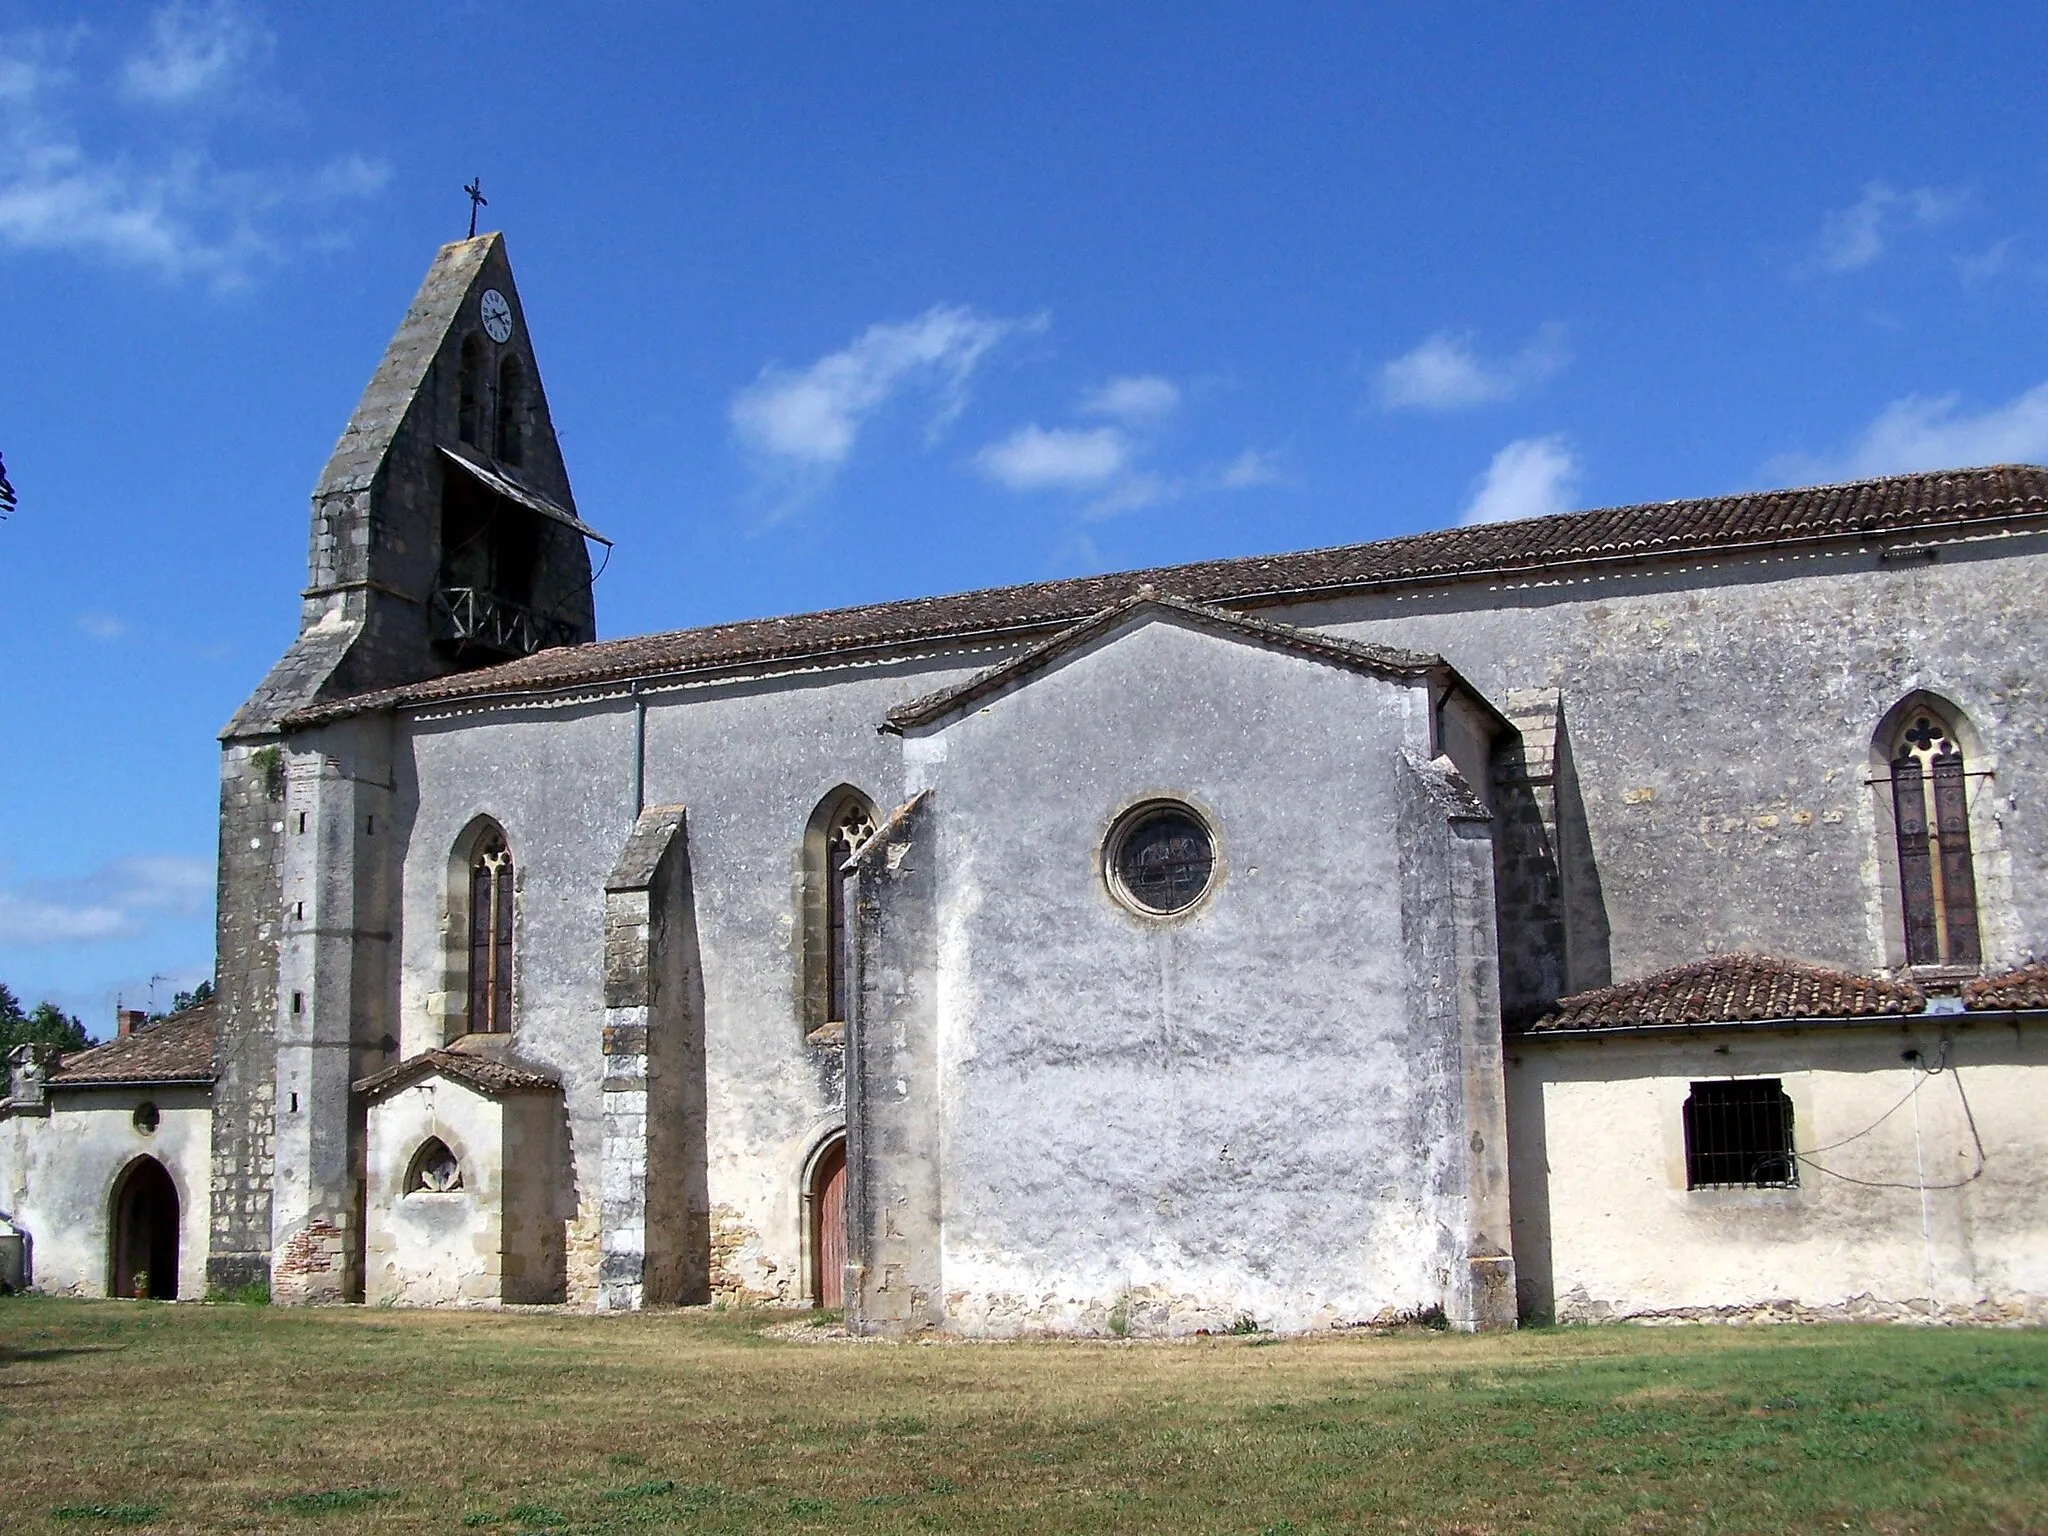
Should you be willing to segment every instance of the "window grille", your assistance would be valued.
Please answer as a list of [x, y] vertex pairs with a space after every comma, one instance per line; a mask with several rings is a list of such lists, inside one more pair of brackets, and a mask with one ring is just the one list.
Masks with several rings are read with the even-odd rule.
[[1891, 764], [1902, 903], [1908, 964], [1976, 967], [1981, 962], [1963, 757], [1946, 726], [1930, 712], [1915, 712], [1900, 738]]
[[1793, 1150], [1793, 1108], [1778, 1079], [1693, 1082], [1684, 1110], [1688, 1189], [1727, 1187], [1792, 1187], [1797, 1185], [1797, 1160]]
[[511, 1028], [513, 937], [513, 861], [503, 839], [493, 832], [483, 838], [471, 862], [469, 929], [470, 934], [468, 1028], [472, 1033], [505, 1031]]

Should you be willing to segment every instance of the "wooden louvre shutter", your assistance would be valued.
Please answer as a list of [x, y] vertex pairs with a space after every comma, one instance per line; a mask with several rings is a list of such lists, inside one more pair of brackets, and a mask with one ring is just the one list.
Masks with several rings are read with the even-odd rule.
[[1934, 758], [1931, 775], [1936, 829], [1939, 845], [1942, 915], [1946, 932], [1946, 964], [1971, 967], [1981, 962], [1965, 780], [1961, 755], [1951, 752]]
[[1893, 763], [1893, 781], [1901, 891], [1909, 965], [1938, 964], [1941, 959], [1923, 773], [1917, 759], [1906, 754]]

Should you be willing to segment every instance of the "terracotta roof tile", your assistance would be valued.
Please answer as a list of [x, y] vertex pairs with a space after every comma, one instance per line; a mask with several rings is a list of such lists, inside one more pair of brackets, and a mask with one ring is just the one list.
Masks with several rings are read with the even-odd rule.
[[1925, 1007], [1925, 995], [1913, 985], [1851, 974], [1799, 962], [1748, 954], [1726, 954], [1665, 971], [1650, 977], [1564, 998], [1529, 1030], [1533, 1033], [1558, 1033], [1615, 1028], [1812, 1018], [1841, 1018], [1917, 1014]]
[[213, 1082], [214, 1003], [210, 1000], [154, 1023], [143, 1025], [124, 1037], [65, 1056], [46, 1079], [51, 1090], [140, 1083]]
[[1825, 539], [1939, 537], [2018, 516], [2048, 516], [2048, 468], [1997, 466], [1697, 500], [1657, 503], [1442, 530], [1371, 543], [1289, 554], [1228, 559], [740, 622], [548, 650], [519, 660], [390, 690], [327, 701], [284, 717], [290, 727], [377, 709], [592, 685], [647, 676], [789, 661], [826, 654], [1032, 636], [1067, 626], [1129, 597], [1142, 585], [1191, 602], [1246, 608], [1341, 592], [1479, 577], [1536, 574], [1561, 568]]
[[2031, 1009], [2048, 1008], [2048, 963], [2035, 962], [1966, 984], [1963, 991], [1964, 1007], [1970, 1011]]
[[560, 1080], [478, 1055], [450, 1050], [428, 1050], [354, 1083], [354, 1090], [372, 1098], [407, 1087], [423, 1078], [436, 1073], [493, 1097], [509, 1092], [558, 1090]]
[[899, 730], [930, 723], [1051, 665], [1055, 660], [1106, 633], [1142, 610], [1154, 610], [1205, 629], [1264, 643], [1345, 668], [1406, 678], [1423, 676], [1444, 666], [1439, 656], [1344, 639], [1160, 595], [1143, 586], [1135, 594], [1007, 660], [978, 673], [960, 683], [891, 708], [885, 716], [888, 727]]

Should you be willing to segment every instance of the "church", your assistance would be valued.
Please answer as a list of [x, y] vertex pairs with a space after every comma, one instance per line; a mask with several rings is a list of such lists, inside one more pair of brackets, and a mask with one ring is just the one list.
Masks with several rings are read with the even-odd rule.
[[2048, 1321], [2048, 676], [2048, 469], [2008, 465], [1615, 509], [599, 641], [590, 546], [557, 442], [503, 238], [489, 233], [441, 249], [315, 486], [298, 636], [222, 732], [216, 996], [201, 1008], [65, 1058], [19, 1049], [0, 1116], [0, 1223], [18, 1282], [54, 1292], [182, 1297], [266, 1287], [272, 1302], [624, 1310], [711, 1302], [842, 1309], [854, 1333], [1171, 1335], [1253, 1328], [1295, 1333], [1418, 1321], [1489, 1330], [1527, 1319]]

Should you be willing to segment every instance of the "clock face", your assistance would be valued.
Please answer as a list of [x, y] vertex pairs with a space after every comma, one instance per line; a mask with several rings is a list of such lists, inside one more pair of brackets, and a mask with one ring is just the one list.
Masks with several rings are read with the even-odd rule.
[[502, 293], [495, 289], [486, 289], [480, 298], [480, 316], [485, 330], [494, 343], [504, 343], [510, 337], [512, 329], [512, 318], [509, 304]]

